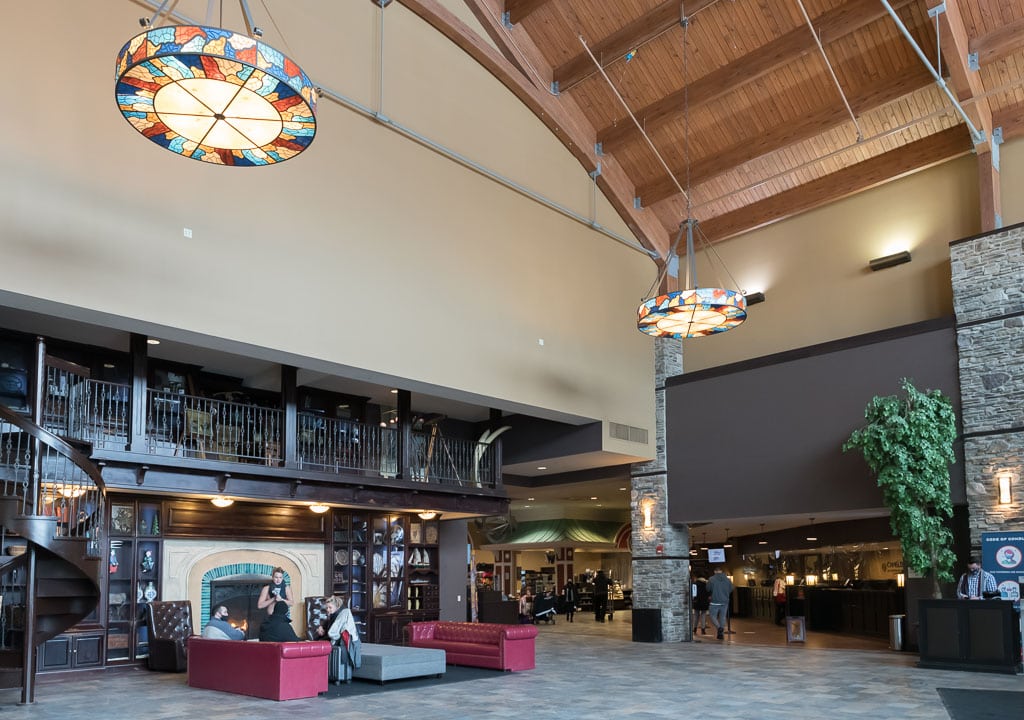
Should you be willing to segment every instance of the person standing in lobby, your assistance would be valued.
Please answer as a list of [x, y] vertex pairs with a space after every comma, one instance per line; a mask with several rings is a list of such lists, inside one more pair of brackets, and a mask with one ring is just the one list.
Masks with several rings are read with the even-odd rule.
[[564, 586], [563, 597], [563, 607], [567, 622], [573, 622], [573, 618], [575, 613], [576, 605], [579, 599], [578, 591], [575, 584], [570, 577]]
[[608, 603], [609, 581], [603, 570], [598, 570], [593, 582], [594, 589], [593, 594], [593, 598], [595, 614], [595, 619], [599, 622], [605, 622], [605, 616], [607, 612]]
[[262, 588], [257, 603], [258, 609], [267, 609], [269, 614], [273, 615], [276, 605], [280, 602], [285, 604], [287, 608], [286, 613], [290, 620], [290, 609], [294, 603], [289, 585], [284, 581], [284, 569], [276, 566], [272, 571], [270, 583]]
[[710, 599], [708, 588], [708, 581], [703, 575], [703, 573], [698, 572], [692, 583], [691, 593], [693, 605], [694, 617], [694, 626], [693, 631], [696, 635], [699, 629], [702, 634], [706, 635], [708, 620], [708, 615]]
[[968, 561], [967, 571], [961, 577], [957, 585], [957, 598], [962, 599], [981, 599], [998, 595], [998, 588], [994, 575], [982, 569], [979, 559], [972, 555]]
[[717, 639], [724, 639], [725, 627], [733, 585], [730, 579], [725, 575], [721, 566], [717, 566], [714, 570], [714, 574], [708, 582], [708, 588], [710, 596], [709, 612], [712, 623], [717, 627]]
[[786, 584], [783, 575], [780, 573], [776, 575], [773, 585], [772, 594], [775, 607], [775, 624], [781, 626], [785, 625], [786, 600], [787, 602], [786, 591]]

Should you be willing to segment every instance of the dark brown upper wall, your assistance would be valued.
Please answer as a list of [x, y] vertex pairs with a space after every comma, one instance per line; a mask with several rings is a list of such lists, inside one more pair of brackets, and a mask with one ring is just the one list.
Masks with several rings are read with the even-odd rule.
[[[873, 396], [897, 393], [901, 378], [908, 377], [919, 390], [939, 389], [951, 399], [959, 419], [960, 409], [956, 340], [951, 318], [888, 330], [672, 378], [666, 382], [669, 522], [684, 523], [719, 519], [883, 508], [880, 491], [858, 452], [842, 453], [841, 446], [853, 430], [864, 423], [864, 407]], [[951, 470], [953, 504], [965, 503], [962, 446], [958, 440], [957, 462]]]

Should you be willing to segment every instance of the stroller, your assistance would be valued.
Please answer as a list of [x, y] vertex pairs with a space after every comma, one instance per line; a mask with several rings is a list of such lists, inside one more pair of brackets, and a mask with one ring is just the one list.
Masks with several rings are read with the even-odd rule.
[[534, 597], [533, 608], [533, 617], [535, 623], [542, 620], [547, 623], [555, 623], [557, 615], [556, 607], [557, 599], [550, 591]]

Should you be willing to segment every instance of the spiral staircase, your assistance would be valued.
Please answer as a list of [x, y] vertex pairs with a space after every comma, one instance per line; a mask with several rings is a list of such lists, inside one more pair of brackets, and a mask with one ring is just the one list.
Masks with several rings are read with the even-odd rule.
[[99, 600], [100, 551], [104, 512], [104, 488], [99, 468], [77, 447], [0, 404], [0, 558], [0, 595], [4, 595], [0, 612], [0, 688], [22, 687], [22, 702], [31, 702], [34, 688], [34, 664], [31, 652], [39, 645], [69, 629], [96, 610]]

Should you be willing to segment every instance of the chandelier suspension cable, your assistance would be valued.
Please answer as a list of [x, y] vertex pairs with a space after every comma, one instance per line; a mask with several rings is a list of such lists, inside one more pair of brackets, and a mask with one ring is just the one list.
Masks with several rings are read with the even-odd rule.
[[[170, 2], [170, 0], [163, 0], [163, 1], [153, 14], [149, 19], [143, 19], [144, 27], [154, 27], [158, 18], [163, 15], [165, 10]], [[174, 0], [173, 4], [167, 12], [169, 17], [174, 11], [178, 3], [178, 0]]]
[[600, 74], [604, 78], [612, 92], [622, 105], [629, 117], [638, 129], [645, 141], [680, 193], [688, 199], [688, 195], [650, 138], [645, 129], [638, 120], [628, 105], [596, 58], [582, 35], [578, 35], [579, 40]]
[[858, 141], [863, 140], [863, 134], [857, 120], [831, 64], [822, 44], [818, 33], [815, 29], [811, 20], [805, 8], [802, 0], [797, 0], [801, 12], [816, 44], [847, 111], [850, 116], [856, 130]]

